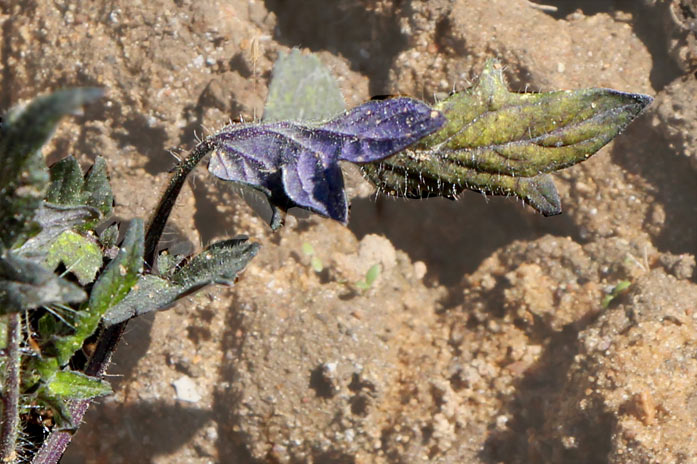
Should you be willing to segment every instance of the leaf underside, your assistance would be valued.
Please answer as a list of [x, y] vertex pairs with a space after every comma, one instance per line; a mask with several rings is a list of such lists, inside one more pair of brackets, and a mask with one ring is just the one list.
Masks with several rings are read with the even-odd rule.
[[438, 131], [391, 158], [362, 166], [363, 174], [384, 193], [411, 198], [438, 196], [453, 198], [466, 189], [501, 195], [515, 195], [546, 216], [561, 213], [561, 203], [549, 173], [586, 160], [621, 132], [653, 100], [649, 96], [606, 89], [591, 89], [542, 93], [514, 93], [509, 91], [495, 61], [490, 60], [483, 71], [478, 83], [468, 91], [455, 94], [434, 106], [447, 118], [446, 124]]
[[37, 262], [16, 255], [12, 253], [8, 253], [0, 257], [0, 315], [12, 312], [17, 312], [55, 303], [71, 303], [83, 301], [86, 296], [85, 292], [78, 286], [56, 275]]

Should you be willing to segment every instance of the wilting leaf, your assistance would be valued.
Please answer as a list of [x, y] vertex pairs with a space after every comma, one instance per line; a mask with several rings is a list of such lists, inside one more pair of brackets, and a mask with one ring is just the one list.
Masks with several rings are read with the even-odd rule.
[[212, 245], [180, 266], [169, 278], [158, 277], [153, 275], [145, 275], [141, 277], [137, 284], [121, 302], [110, 309], [103, 319], [103, 323], [107, 327], [127, 320], [135, 316], [166, 308], [172, 304], [178, 299], [199, 289], [204, 286], [212, 283], [227, 284], [232, 284], [236, 276], [258, 252], [259, 245], [255, 243], [248, 243], [245, 238], [239, 238], [216, 243]]
[[102, 317], [108, 309], [117, 304], [127, 295], [139, 279], [143, 265], [143, 221], [135, 218], [130, 224], [126, 232], [118, 254], [106, 267], [94, 284], [88, 302], [77, 314], [78, 319], [75, 323], [75, 331], [71, 336], [59, 337], [54, 340], [54, 346], [60, 366], [65, 365], [76, 351], [81, 348], [84, 342], [96, 329]]
[[108, 383], [99, 379], [85, 375], [81, 373], [72, 371], [60, 371], [55, 373], [54, 377], [46, 383], [46, 389], [49, 394], [60, 398], [71, 399], [88, 399], [106, 395], [112, 393], [112, 389]]
[[25, 107], [11, 110], [3, 119], [3, 123], [0, 129], [0, 198], [0, 242], [5, 248], [9, 248], [19, 240], [38, 232], [39, 227], [33, 219], [34, 213], [41, 203], [49, 182], [49, 175], [40, 150], [51, 135], [61, 116], [73, 112], [80, 106], [101, 96], [102, 91], [98, 89], [78, 89], [60, 91], [36, 99]]
[[427, 137], [395, 157], [362, 166], [364, 174], [384, 192], [392, 195], [421, 198], [432, 196], [456, 197], [463, 189], [518, 196], [545, 215], [559, 214], [561, 209], [556, 189], [547, 173], [573, 165], [588, 158], [623, 130], [652, 100], [650, 96], [600, 89], [538, 93], [512, 93], [507, 89], [500, 70], [495, 69], [495, 61], [489, 61], [476, 85], [466, 92], [458, 93], [435, 105], [448, 120], [441, 130]]
[[[326, 121], [345, 111], [345, 103], [336, 81], [329, 70], [313, 54], [305, 55], [294, 48], [288, 55], [282, 54], [274, 65], [262, 121], [266, 123], [285, 120], [299, 122]], [[274, 231], [282, 225], [282, 214], [279, 208], [253, 189], [242, 189], [242, 196], [254, 210], [268, 221]]]
[[64, 264], [67, 270], [77, 277], [81, 285], [85, 285], [92, 282], [95, 278], [98, 271], [102, 266], [103, 257], [100, 247], [93, 241], [75, 232], [69, 230], [64, 232], [53, 242], [48, 250], [46, 261], [46, 265], [49, 269], [53, 269], [61, 262]]
[[263, 122], [273, 122], [286, 120], [291, 121], [316, 122], [325, 121], [343, 112], [345, 108], [344, 101], [336, 81], [329, 71], [319, 60], [315, 55], [303, 55], [298, 49], [294, 49], [287, 55], [282, 54], [274, 65], [263, 117]]
[[78, 286], [59, 277], [38, 263], [15, 255], [10, 252], [0, 256], [0, 315], [8, 313], [21, 311], [55, 303], [67, 303], [84, 301], [86, 293]]
[[207, 140], [214, 149], [208, 171], [222, 179], [243, 183], [258, 188], [268, 195], [272, 204], [285, 209], [292, 206], [298, 206], [346, 223], [348, 211], [339, 160], [363, 163], [382, 159], [405, 148], [441, 127], [445, 121], [442, 115], [421, 102], [408, 98], [396, 98], [388, 100], [368, 102], [324, 124], [313, 126], [290, 122], [281, 122], [257, 125], [244, 124], [229, 126]]

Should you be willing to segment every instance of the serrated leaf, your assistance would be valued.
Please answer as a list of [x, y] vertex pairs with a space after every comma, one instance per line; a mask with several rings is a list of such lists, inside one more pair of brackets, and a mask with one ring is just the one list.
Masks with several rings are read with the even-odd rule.
[[53, 242], [48, 250], [45, 263], [49, 269], [53, 269], [61, 262], [65, 265], [67, 270], [71, 273], [76, 276], [81, 285], [85, 285], [92, 282], [95, 278], [98, 271], [102, 266], [103, 256], [100, 248], [95, 242], [88, 239], [75, 232], [69, 230], [64, 232]]
[[55, 303], [71, 303], [83, 301], [86, 297], [85, 293], [80, 287], [57, 276], [37, 262], [20, 257], [10, 253], [0, 256], [0, 315], [12, 312], [17, 312]]
[[258, 252], [260, 244], [248, 242], [246, 237], [214, 243], [180, 266], [178, 270], [172, 274], [171, 282], [187, 291], [191, 291], [211, 283], [215, 283], [229, 285], [233, 283], [236, 276]]
[[63, 367], [76, 351], [81, 348], [85, 340], [94, 333], [103, 315], [112, 307], [117, 304], [127, 295], [138, 280], [142, 271], [143, 263], [143, 219], [133, 219], [126, 232], [118, 254], [107, 266], [93, 285], [89, 300], [77, 314], [78, 319], [75, 323], [75, 331], [71, 336], [59, 337], [53, 341], [59, 364]]
[[248, 243], [245, 237], [216, 243], [210, 246], [181, 266], [172, 275], [170, 280], [152, 275], [145, 275], [141, 277], [137, 284], [127, 296], [104, 316], [103, 322], [106, 327], [122, 322], [136, 316], [168, 307], [178, 299], [212, 283], [225, 284], [232, 284], [236, 276], [258, 252], [259, 245], [255, 243]]
[[46, 195], [46, 202], [66, 206], [79, 206], [84, 205], [92, 207], [99, 211], [102, 218], [108, 217], [112, 213], [113, 195], [108, 179], [105, 160], [98, 156], [87, 174], [83, 176], [82, 171], [76, 159], [72, 155], [52, 165], [50, 169], [51, 183]]
[[325, 121], [344, 111], [345, 107], [344, 101], [336, 81], [329, 71], [315, 55], [304, 55], [297, 49], [293, 49], [288, 55], [282, 54], [275, 63], [272, 72], [272, 77], [264, 110], [263, 122], [271, 122], [287, 120], [311, 122]]
[[49, 183], [49, 175], [40, 150], [51, 135], [60, 118], [64, 115], [73, 112], [80, 106], [97, 98], [102, 95], [102, 90], [85, 88], [65, 90], [37, 98], [24, 107], [11, 110], [3, 119], [3, 123], [0, 129], [0, 157], [3, 161], [0, 165], [0, 244], [9, 249], [18, 241], [38, 232], [38, 226], [33, 219], [35, 211], [41, 203]]
[[507, 89], [501, 71], [495, 68], [495, 61], [489, 60], [477, 84], [470, 90], [456, 94], [434, 106], [448, 118], [443, 128], [396, 156], [380, 162], [362, 166], [364, 174], [384, 192], [393, 195], [411, 197], [445, 196], [454, 197], [465, 188], [495, 194], [516, 195], [546, 215], [558, 214], [561, 210], [556, 189], [546, 173], [565, 168], [588, 158], [623, 130], [653, 100], [649, 96], [606, 89], [592, 89], [538, 93], [513, 93]]
[[97, 220], [99, 217], [99, 212], [94, 208], [87, 206], [63, 206], [46, 203], [42, 203], [36, 211], [34, 219], [41, 228], [40, 232], [26, 241], [16, 252], [25, 257], [44, 257], [50, 244], [60, 235], [65, 231], [79, 226], [88, 222]]
[[84, 190], [87, 196], [87, 200], [86, 204], [99, 210], [103, 217], [108, 217], [111, 213], [114, 199], [107, 173], [107, 168], [105, 159], [100, 156], [97, 156], [94, 163], [85, 177]]
[[80, 166], [77, 160], [73, 156], [69, 156], [51, 165], [49, 170], [51, 181], [45, 197], [46, 201], [58, 205], [71, 206], [84, 204], [84, 197], [83, 193], [84, 177]]
[[65, 370], [54, 373], [54, 377], [45, 384], [46, 392], [51, 396], [63, 399], [89, 399], [107, 395], [112, 393], [112, 389], [108, 383], [104, 381], [78, 372]]
[[266, 193], [272, 204], [283, 209], [298, 206], [345, 223], [348, 217], [348, 207], [343, 186], [343, 177], [338, 164], [340, 160], [361, 163], [379, 160], [405, 148], [441, 127], [444, 122], [442, 115], [423, 103], [409, 98], [397, 98], [388, 100], [368, 102], [328, 122], [315, 126], [289, 122], [280, 122], [264, 124], [242, 124], [229, 126], [207, 140], [213, 150], [208, 170], [219, 178], [250, 185]]

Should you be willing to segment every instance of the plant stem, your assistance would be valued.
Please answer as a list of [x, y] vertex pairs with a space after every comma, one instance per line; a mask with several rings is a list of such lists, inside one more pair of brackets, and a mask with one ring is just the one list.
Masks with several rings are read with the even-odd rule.
[[153, 265], [155, 257], [156, 249], [171, 211], [187, 177], [204, 156], [210, 152], [212, 148], [211, 143], [205, 140], [197, 145], [186, 159], [178, 165], [165, 192], [161, 198], [160, 202], [153, 215], [146, 232], [144, 250], [144, 259], [146, 264]]
[[2, 429], [0, 433], [0, 462], [15, 462], [17, 457], [16, 450], [19, 431], [20, 359], [21, 317], [20, 313], [11, 313], [7, 316], [7, 340], [5, 352], [5, 366], [4, 383], [2, 393]]
[[[210, 142], [204, 140], [196, 146], [185, 160], [178, 165], [151, 219], [146, 231], [144, 247], [144, 258], [146, 265], [152, 268], [157, 247], [169, 216], [186, 179], [203, 157], [211, 151], [212, 147]], [[100, 377], [104, 374], [119, 341], [126, 327], [128, 320], [103, 330], [98, 338], [96, 347], [85, 370], [85, 374]], [[61, 458], [72, 438], [72, 433], [65, 431], [53, 431], [44, 442], [31, 463], [35, 464], [56, 464]], [[69, 408], [74, 424], [80, 424], [92, 400], [79, 400], [70, 403]]]

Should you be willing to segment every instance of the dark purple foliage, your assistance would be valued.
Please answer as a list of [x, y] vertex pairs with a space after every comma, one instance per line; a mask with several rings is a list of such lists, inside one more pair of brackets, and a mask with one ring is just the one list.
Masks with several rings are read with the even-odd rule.
[[380, 101], [370, 101], [328, 122], [315, 126], [292, 122], [230, 125], [208, 140], [214, 148], [208, 169], [212, 174], [222, 179], [248, 184], [265, 192], [273, 205], [286, 209], [292, 206], [298, 206], [346, 223], [348, 210], [339, 160], [361, 163], [378, 161], [398, 152], [440, 128], [446, 120], [442, 115], [422, 102], [409, 98], [396, 98]]

